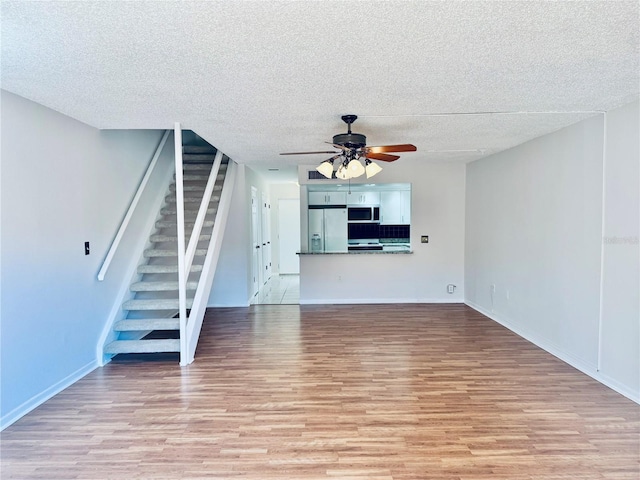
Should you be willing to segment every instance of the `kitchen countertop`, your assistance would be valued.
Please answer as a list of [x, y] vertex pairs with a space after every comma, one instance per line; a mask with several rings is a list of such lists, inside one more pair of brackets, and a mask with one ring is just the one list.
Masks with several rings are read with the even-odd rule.
[[392, 254], [413, 254], [413, 250], [398, 250], [394, 251], [374, 250], [361, 250], [359, 251], [335, 252], [297, 252], [298, 255], [355, 255], [370, 254], [381, 255]]

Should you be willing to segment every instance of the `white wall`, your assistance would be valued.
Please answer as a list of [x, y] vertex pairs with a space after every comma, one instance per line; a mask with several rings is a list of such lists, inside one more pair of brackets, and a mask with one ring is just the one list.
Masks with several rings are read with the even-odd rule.
[[238, 173], [231, 204], [231, 208], [220, 257], [208, 303], [208, 307], [228, 307], [249, 306], [252, 296], [252, 258], [251, 213], [251, 186], [255, 186], [258, 190], [258, 202], [262, 198], [260, 193], [265, 192], [269, 197], [269, 188], [262, 176], [244, 165], [238, 165]]
[[[125, 263], [116, 261], [105, 282], [98, 282], [96, 276], [106, 253], [162, 134], [158, 131], [101, 131], [15, 95], [2, 91], [1, 222], [2, 303], [1, 308], [1, 425], [5, 426], [96, 367], [96, 345], [122, 280]], [[91, 255], [84, 256], [84, 241], [90, 241]], [[140, 225], [134, 221], [132, 229]]]
[[250, 240], [250, 189], [247, 198], [246, 177], [246, 169], [244, 165], [238, 165], [236, 177], [227, 224], [225, 231], [222, 247], [215, 274], [212, 288], [208, 303], [208, 307], [224, 307], [247, 306], [250, 295], [247, 277], [251, 268], [251, 257], [247, 255], [247, 244]]
[[606, 148], [603, 249], [601, 350], [599, 373], [607, 382], [621, 390], [627, 389], [635, 393], [636, 399], [640, 397], [640, 257], [639, 237], [640, 233], [640, 158], [639, 121], [640, 113], [639, 102], [622, 107], [607, 114], [607, 139]]
[[[637, 245], [618, 248], [605, 257], [604, 298], [602, 318], [600, 314], [601, 292], [601, 257], [603, 234], [603, 180], [608, 190], [617, 192], [606, 196], [605, 218], [611, 218], [609, 230], [617, 235], [637, 235], [638, 161], [638, 109], [637, 104], [609, 114], [608, 149], [612, 164], [603, 178], [604, 118], [600, 115], [506, 151], [469, 164], [467, 168], [465, 268], [465, 302], [573, 365], [633, 398], [638, 399], [638, 258]], [[622, 286], [607, 276], [625, 263], [621, 279], [629, 282]], [[602, 346], [602, 370], [598, 371], [600, 322], [604, 334]], [[615, 305], [615, 299], [620, 293], [626, 299], [623, 306]]]
[[[375, 183], [412, 183], [412, 195], [411, 244], [414, 254], [301, 255], [300, 303], [333, 303], [462, 302], [464, 297], [464, 263], [465, 165], [453, 163], [427, 163], [424, 159], [408, 157], [384, 166], [384, 171], [375, 177]], [[447, 294], [446, 284], [453, 284], [457, 286], [454, 294]], [[319, 182], [305, 182], [306, 170], [301, 168], [300, 181], [306, 183]], [[420, 243], [421, 235], [429, 235], [429, 243]]]

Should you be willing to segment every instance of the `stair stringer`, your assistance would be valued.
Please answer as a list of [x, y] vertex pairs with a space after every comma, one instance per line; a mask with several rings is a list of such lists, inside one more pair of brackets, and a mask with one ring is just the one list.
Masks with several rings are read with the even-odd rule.
[[188, 318], [186, 332], [186, 355], [182, 356], [186, 361], [181, 365], [187, 365], [193, 362], [204, 318], [205, 313], [221, 250], [230, 209], [233, 192], [235, 188], [235, 184], [237, 165], [230, 158], [218, 207], [212, 233], [199, 283], [195, 293], [192, 307]]

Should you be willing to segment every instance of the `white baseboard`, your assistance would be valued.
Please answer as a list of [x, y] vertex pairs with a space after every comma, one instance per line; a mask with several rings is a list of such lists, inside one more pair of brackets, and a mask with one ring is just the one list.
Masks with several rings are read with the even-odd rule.
[[596, 372], [596, 375], [589, 375], [593, 378], [603, 384], [615, 391], [623, 395], [636, 403], [640, 404], [640, 392], [635, 392], [627, 387], [616, 380], [601, 372]]
[[250, 304], [248, 301], [246, 304], [230, 303], [221, 303], [217, 302], [219, 303], [208, 304], [206, 308], [245, 308], [250, 306]]
[[364, 299], [360, 298], [350, 299], [300, 299], [300, 305], [325, 304], [329, 305], [336, 304], [423, 304], [427, 303], [436, 304], [461, 304], [465, 302], [461, 299], [444, 299], [440, 298], [436, 299], [423, 299], [401, 298], [368, 298]]
[[506, 319], [501, 318], [497, 315], [470, 301], [464, 301], [466, 305], [508, 329], [519, 336], [549, 353], [597, 381], [617, 392], [636, 403], [640, 404], [640, 396], [639, 392], [635, 392], [629, 388], [597, 370], [597, 366], [587, 362], [564, 351], [546, 339], [537, 336], [514, 325]]
[[99, 366], [97, 361], [92, 361], [53, 385], [29, 399], [0, 418], [0, 430], [3, 430], [63, 390], [79, 380], [94, 370]]

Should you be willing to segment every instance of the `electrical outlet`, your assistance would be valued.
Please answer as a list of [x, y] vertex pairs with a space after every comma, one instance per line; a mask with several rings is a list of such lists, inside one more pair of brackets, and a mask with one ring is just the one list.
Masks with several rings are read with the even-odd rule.
[[429, 236], [427, 235], [422, 235], [421, 238], [421, 243], [428, 243], [429, 241]]
[[453, 294], [455, 290], [456, 286], [457, 285], [449, 284], [447, 286], [447, 293], [449, 294]]

